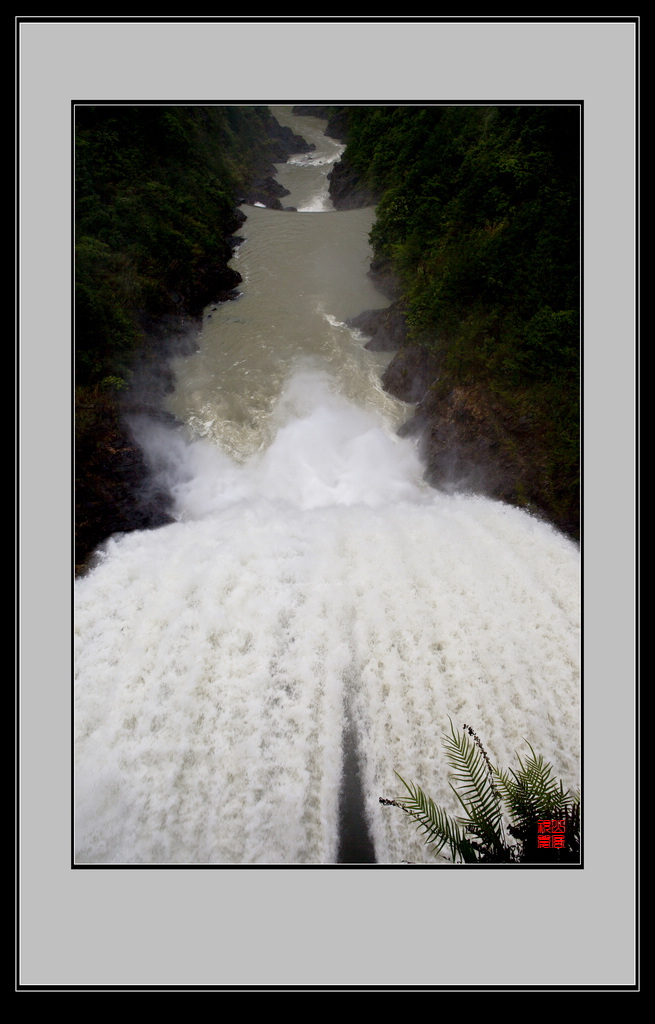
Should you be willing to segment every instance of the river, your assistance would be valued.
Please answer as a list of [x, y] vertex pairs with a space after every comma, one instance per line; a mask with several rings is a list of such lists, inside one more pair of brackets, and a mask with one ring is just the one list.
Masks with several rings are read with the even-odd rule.
[[239, 299], [207, 308], [196, 354], [174, 362], [175, 390], [168, 402], [181, 427], [137, 421], [132, 425], [157, 480], [175, 498], [175, 522], [162, 528], [112, 537], [98, 552], [94, 568], [75, 582], [75, 861], [84, 864], [301, 865], [436, 863], [403, 813], [378, 801], [400, 793], [394, 768], [456, 814], [441, 739], [452, 722], [473, 725], [494, 762], [511, 768], [528, 741], [551, 762], [566, 785], [579, 786], [581, 765], [580, 553], [576, 544], [522, 510], [465, 493], [445, 494], [426, 486], [415, 442], [395, 433], [410, 409], [381, 390], [380, 375], [390, 356], [371, 352], [345, 321], [365, 309], [388, 305], [367, 276], [373, 208], [336, 213], [329, 202], [327, 173], [344, 147], [323, 135], [324, 122], [273, 107], [276, 116], [317, 146], [277, 169], [296, 212], [250, 207], [233, 264], [243, 277]]

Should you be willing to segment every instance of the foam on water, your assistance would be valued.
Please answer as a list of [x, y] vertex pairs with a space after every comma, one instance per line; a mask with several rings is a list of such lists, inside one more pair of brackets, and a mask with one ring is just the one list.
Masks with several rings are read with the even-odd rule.
[[335, 393], [326, 376], [305, 372], [291, 377], [277, 405], [273, 444], [239, 464], [208, 443], [159, 427], [141, 436], [158, 474], [175, 496], [177, 522], [157, 530], [114, 537], [75, 588], [75, 850], [79, 863], [335, 863], [338, 851], [344, 732], [354, 725], [365, 811], [378, 862], [433, 861], [401, 813], [379, 805], [379, 797], [399, 793], [394, 768], [454, 811], [440, 741], [450, 715], [456, 724], [471, 723], [496, 762], [509, 767], [527, 739], [553, 763], [567, 785], [580, 783], [580, 585], [578, 548], [551, 528], [516, 509], [473, 496], [441, 494], [425, 487], [414, 446]]

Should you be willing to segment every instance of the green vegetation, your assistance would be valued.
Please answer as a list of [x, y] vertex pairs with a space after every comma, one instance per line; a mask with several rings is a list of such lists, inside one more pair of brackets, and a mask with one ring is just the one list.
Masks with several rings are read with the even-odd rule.
[[[465, 814], [458, 817], [451, 817], [417, 786], [397, 774], [410, 796], [382, 802], [402, 808], [424, 833], [426, 845], [431, 845], [436, 856], [447, 846], [453, 862], [476, 863], [580, 863], [580, 795], [573, 796], [554, 778], [552, 766], [536, 755], [529, 743], [530, 755], [519, 761], [519, 771], [501, 771], [492, 765], [484, 748], [471, 726], [464, 725], [461, 737], [451, 722], [451, 735], [444, 735], [447, 759], [453, 771], [450, 777], [457, 784], [449, 783]], [[540, 844], [539, 822], [547, 822], [557, 834], [557, 845], [545, 847]]]
[[370, 236], [376, 259], [394, 268], [401, 281], [410, 342], [439, 357], [441, 387], [484, 385], [490, 400], [509, 414], [528, 415], [545, 460], [543, 489], [560, 518], [577, 519], [579, 512], [580, 271], [580, 112], [573, 106], [410, 107], [356, 107], [349, 112], [346, 158], [378, 198], [377, 219]]
[[236, 194], [274, 158], [268, 131], [273, 117], [266, 107], [79, 106], [75, 116], [75, 310], [76, 376], [77, 386], [92, 386], [104, 377], [128, 377], [132, 355], [143, 339], [143, 319], [171, 313], [197, 314], [212, 297], [202, 285], [208, 271], [223, 267], [231, 254], [226, 239], [237, 227], [234, 211]]

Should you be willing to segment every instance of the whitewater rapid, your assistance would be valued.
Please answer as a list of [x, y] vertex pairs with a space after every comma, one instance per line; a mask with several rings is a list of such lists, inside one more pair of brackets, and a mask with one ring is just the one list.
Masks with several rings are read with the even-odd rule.
[[327, 379], [304, 372], [291, 379], [280, 404], [284, 419], [270, 448], [241, 465], [206, 443], [159, 426], [141, 441], [152, 449], [175, 497], [178, 522], [164, 528], [113, 538], [75, 590], [76, 856], [83, 863], [327, 864], [338, 856], [343, 730], [353, 722], [369, 829], [379, 863], [432, 860], [400, 813], [381, 806], [378, 798], [399, 793], [394, 769], [422, 785], [437, 800], [452, 806], [440, 741], [450, 722], [473, 724], [494, 759], [508, 767], [529, 741], [554, 764], [567, 785], [580, 783], [579, 557], [575, 544], [520, 510], [478, 497], [444, 495], [424, 487], [415, 446], [388, 433], [368, 414], [333, 392]]

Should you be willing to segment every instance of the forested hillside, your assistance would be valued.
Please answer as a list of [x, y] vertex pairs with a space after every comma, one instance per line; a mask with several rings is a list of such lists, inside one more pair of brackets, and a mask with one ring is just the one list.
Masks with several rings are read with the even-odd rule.
[[399, 303], [406, 330], [404, 351], [392, 362], [386, 385], [402, 397], [423, 398], [414, 427], [423, 432], [429, 477], [436, 483], [445, 483], [446, 472], [472, 476], [496, 496], [540, 510], [574, 537], [579, 531], [580, 252], [580, 110], [574, 106], [412, 107], [349, 108], [347, 122], [347, 149], [333, 184], [338, 203], [344, 182], [364, 183], [377, 206], [377, 219], [371, 235], [377, 271], [392, 270], [398, 279]]

